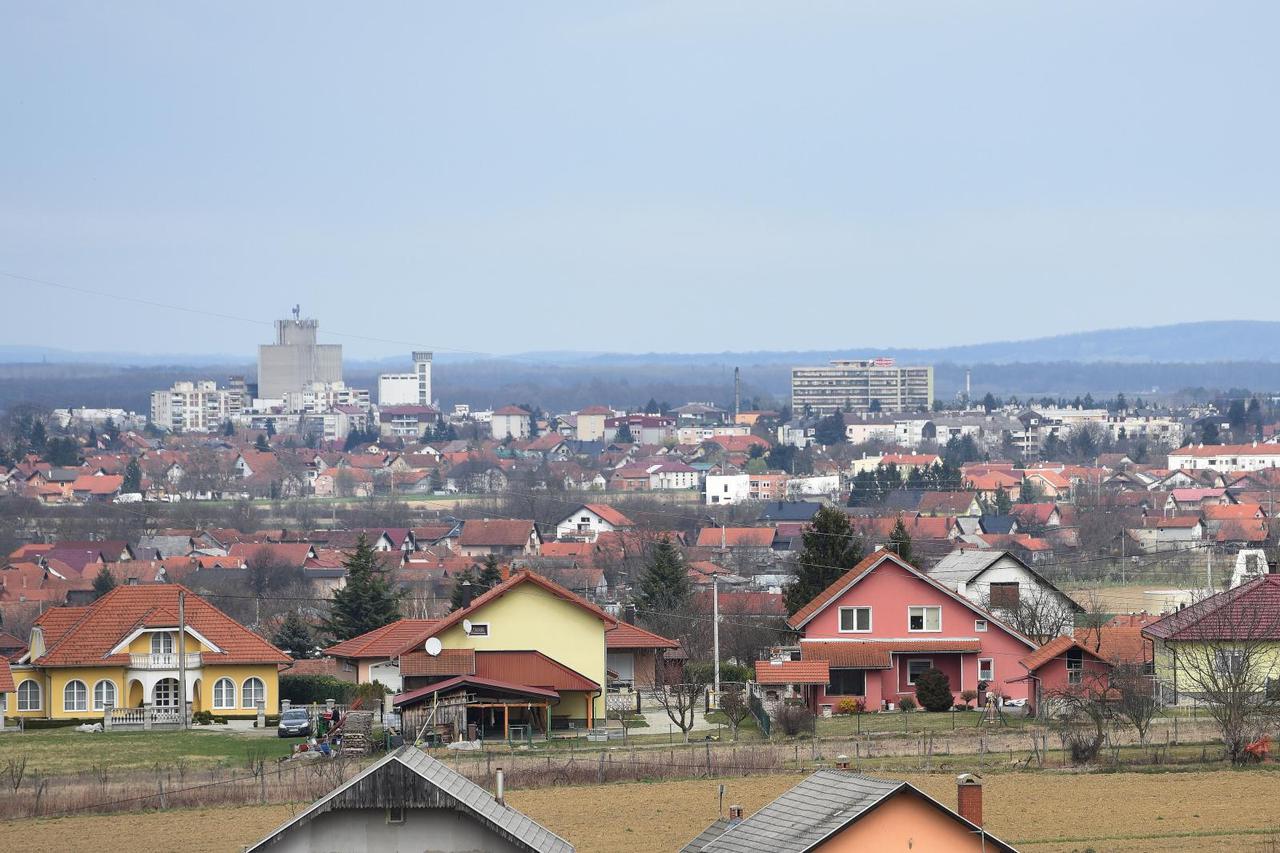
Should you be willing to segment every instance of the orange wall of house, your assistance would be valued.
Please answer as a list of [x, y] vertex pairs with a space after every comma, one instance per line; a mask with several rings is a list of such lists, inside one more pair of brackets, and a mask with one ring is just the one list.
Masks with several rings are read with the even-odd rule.
[[901, 792], [814, 849], [823, 853], [865, 853], [869, 851], [924, 853], [949, 853], [953, 851], [983, 850], [981, 837], [956, 819], [945, 814], [912, 794]]

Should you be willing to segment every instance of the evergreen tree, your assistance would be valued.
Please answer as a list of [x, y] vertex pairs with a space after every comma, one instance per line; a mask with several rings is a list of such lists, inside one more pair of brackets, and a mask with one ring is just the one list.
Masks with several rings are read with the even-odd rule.
[[916, 677], [915, 688], [916, 696], [922, 708], [927, 711], [934, 712], [949, 711], [953, 706], [953, 696], [947, 675], [936, 668], [930, 668]]
[[104, 435], [106, 436], [109, 446], [114, 446], [118, 440], [119, 436], [119, 429], [113, 418], [108, 417], [104, 424]]
[[94, 600], [100, 598], [108, 593], [117, 586], [117, 582], [105, 564], [104, 564], [95, 577], [93, 583]]
[[502, 576], [497, 556], [491, 554], [486, 556], [481, 566], [476, 583], [476, 596], [502, 583]]
[[664, 537], [654, 545], [648, 562], [638, 582], [636, 598], [638, 606], [649, 615], [669, 614], [680, 610], [687, 604], [692, 592], [687, 572], [681, 561], [679, 553], [668, 537]]
[[656, 399], [651, 397], [650, 399], [644, 408], [645, 413], [653, 415], [660, 414], [662, 410]]
[[125, 470], [122, 487], [122, 492], [127, 493], [134, 493], [141, 492], [142, 488], [142, 474], [140, 466], [136, 458], [131, 458]]
[[46, 450], [47, 436], [46, 429], [44, 423], [39, 420], [35, 420], [31, 425], [28, 438], [28, 442], [32, 450], [41, 454]]
[[235, 427], [233, 423], [229, 418], [223, 422], [222, 431], [222, 435], [225, 437], [233, 437], [235, 434]]
[[325, 622], [326, 629], [336, 641], [342, 641], [368, 632], [400, 619], [399, 606], [403, 593], [395, 588], [382, 569], [375, 553], [363, 532], [357, 541], [355, 549], [344, 561], [347, 577], [346, 585], [333, 593], [330, 613]]
[[276, 435], [276, 430], [274, 422], [274, 419], [267, 419], [265, 431], [268, 438], [272, 437]]
[[96, 448], [98, 443], [98, 436], [95, 428], [91, 425], [86, 442], [89, 447]]
[[981, 501], [983, 514], [1001, 516], [1009, 515], [1012, 509], [1012, 501], [1008, 493], [1003, 486], [1000, 486], [990, 501]]
[[43, 455], [50, 464], [63, 467], [73, 467], [80, 464], [79, 444], [71, 437], [53, 438], [48, 441]]
[[255, 450], [262, 452], [270, 452], [270, 446], [266, 435], [261, 433], [260, 432], [255, 441]]
[[903, 519], [899, 516], [890, 534], [887, 547], [891, 551], [907, 563], [913, 563], [912, 540], [905, 526]]
[[997, 400], [991, 392], [987, 392], [983, 398], [982, 405], [986, 413], [991, 413], [997, 406]]
[[848, 516], [839, 508], [823, 506], [816, 514], [802, 535], [802, 549], [795, 562], [796, 580], [783, 590], [788, 613], [795, 613], [849, 569], [858, 563], [864, 555], [864, 542], [853, 529]]
[[834, 446], [845, 442], [847, 438], [843, 414], [836, 412], [819, 420], [815, 430], [815, 441], [825, 446]]
[[477, 579], [472, 567], [470, 567], [454, 577], [454, 584], [450, 596], [451, 610], [455, 611], [461, 609], [469, 603], [469, 598], [473, 598], [477, 595], [476, 588]]
[[316, 641], [313, 630], [310, 624], [302, 618], [298, 611], [294, 610], [289, 612], [281, 626], [272, 638], [272, 642], [276, 647], [295, 659], [311, 658], [315, 656]]
[[635, 442], [634, 437], [629, 425], [624, 422], [617, 429], [613, 438], [613, 443], [622, 444], [630, 444]]

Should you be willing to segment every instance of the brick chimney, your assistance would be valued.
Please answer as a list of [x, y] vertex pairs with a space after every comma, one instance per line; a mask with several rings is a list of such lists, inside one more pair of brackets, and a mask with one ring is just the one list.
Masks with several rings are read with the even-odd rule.
[[738, 823], [742, 821], [744, 812], [742, 805], [734, 804], [729, 806], [729, 823]]
[[849, 758], [846, 754], [841, 754], [836, 757], [835, 764], [835, 769], [846, 771], [850, 769], [850, 763]]
[[982, 794], [982, 783], [980, 777], [967, 773], [957, 776], [957, 810], [960, 816], [977, 826], [981, 827], [983, 823]]

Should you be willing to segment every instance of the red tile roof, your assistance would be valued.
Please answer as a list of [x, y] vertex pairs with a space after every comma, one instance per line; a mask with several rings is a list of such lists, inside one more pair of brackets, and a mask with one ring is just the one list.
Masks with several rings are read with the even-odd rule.
[[502, 681], [554, 691], [595, 691], [601, 688], [597, 682], [537, 651], [529, 650], [514, 651], [482, 651], [475, 654], [475, 676], [495, 681]]
[[556, 700], [560, 698], [558, 692], [511, 682], [507, 682], [473, 676], [459, 676], [393, 696], [393, 703], [398, 707], [435, 693], [443, 693], [469, 686], [501, 692]]
[[[774, 527], [728, 527], [723, 529], [725, 547], [771, 548], [775, 533]], [[721, 547], [721, 527], [707, 527], [699, 530], [697, 542], [697, 547]]]
[[[177, 584], [151, 584], [132, 586], [119, 586], [89, 606], [75, 609], [81, 617], [68, 627], [55, 642], [50, 642], [46, 631], [46, 652], [34, 662], [41, 666], [119, 665], [128, 661], [128, 653], [111, 654], [111, 650], [137, 629], [143, 627], [177, 627], [178, 596], [180, 591], [186, 592], [185, 609], [186, 624], [222, 650], [202, 653], [206, 662], [213, 665], [253, 663], [288, 663], [290, 658], [253, 632], [241, 625], [194, 593]], [[55, 608], [37, 619], [36, 625], [52, 627], [65, 617], [50, 616], [63, 608]], [[165, 625], [157, 624], [158, 614], [163, 614]]]
[[1121, 626], [1107, 625], [1098, 629], [1080, 628], [1075, 629], [1075, 637], [1083, 647], [1095, 652], [1100, 658], [1116, 664], [1146, 664], [1153, 660], [1152, 644], [1142, 636], [1142, 623], [1131, 626], [1127, 625]]
[[4, 657], [0, 657], [0, 694], [15, 692], [16, 689], [8, 661]]
[[228, 557], [239, 558], [247, 563], [252, 561], [260, 554], [282, 562], [291, 567], [301, 567], [312, 554], [312, 546], [308, 542], [286, 543], [253, 543], [239, 542], [232, 545], [228, 550]]
[[803, 642], [801, 646], [802, 659], [811, 661], [818, 660], [827, 662], [830, 667], [843, 668], [876, 669], [889, 669], [892, 664], [892, 649], [888, 644], [865, 642]]
[[616, 626], [606, 632], [606, 648], [611, 649], [618, 649], [679, 648], [678, 642], [661, 636], [625, 622], [619, 622]]
[[755, 661], [755, 673], [757, 683], [765, 685], [804, 684], [828, 684], [830, 679], [828, 662], [824, 660], [806, 660], [788, 661]]
[[474, 546], [478, 547], [495, 546], [522, 547], [527, 545], [535, 531], [534, 521], [530, 520], [505, 520], [473, 519], [465, 522], [457, 544], [461, 546]]
[[1245, 456], [1274, 455], [1280, 454], [1280, 444], [1255, 444], [1185, 446], [1171, 452], [1169, 456], [1191, 456], [1199, 458]]
[[476, 675], [475, 651], [471, 649], [442, 649], [439, 655], [431, 656], [421, 649], [403, 654], [400, 659], [400, 675], [405, 676], [443, 676]]
[[1070, 648], [1079, 648], [1094, 658], [1103, 659], [1097, 654], [1071, 636], [1060, 636], [1052, 639], [1030, 654], [1020, 659], [1020, 663], [1029, 671], [1033, 673], [1045, 665], [1058, 658], [1064, 656]]
[[589, 510], [614, 527], [630, 527], [634, 526], [634, 522], [613, 506], [606, 504], [585, 504], [584, 508]]
[[431, 635], [433, 628], [440, 620], [402, 619], [359, 636], [339, 643], [326, 649], [325, 654], [335, 657], [355, 659], [360, 658], [374, 658], [385, 659], [394, 658], [403, 651], [419, 646]]
[[1280, 612], [1280, 574], [1266, 574], [1232, 589], [1192, 604], [1142, 629], [1143, 636], [1176, 641], [1205, 640], [1280, 640], [1280, 622], [1274, 616]]

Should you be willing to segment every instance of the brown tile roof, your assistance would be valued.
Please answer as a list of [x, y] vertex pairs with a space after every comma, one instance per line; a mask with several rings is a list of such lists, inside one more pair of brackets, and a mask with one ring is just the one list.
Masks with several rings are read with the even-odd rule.
[[1153, 661], [1152, 643], [1142, 636], [1142, 624], [1121, 626], [1107, 625], [1099, 629], [1079, 628], [1075, 629], [1075, 637], [1082, 646], [1095, 653], [1101, 658], [1115, 664], [1145, 664]]
[[402, 676], [451, 676], [476, 674], [476, 658], [475, 651], [471, 649], [442, 649], [439, 655], [432, 656], [420, 649], [402, 655], [400, 659], [400, 672]]
[[320, 658], [316, 659], [296, 659], [288, 666], [281, 670], [280, 675], [294, 675], [325, 676], [342, 678], [340, 664], [335, 658]]
[[[83, 615], [54, 643], [49, 643], [46, 634], [46, 652], [34, 662], [40, 666], [117, 665], [128, 661], [128, 653], [110, 654], [111, 650], [139, 627], [176, 627], [179, 591], [186, 592], [185, 611], [186, 624], [222, 650], [203, 653], [206, 662], [213, 664], [287, 663], [290, 659], [264, 639], [238, 623], [197, 595], [177, 584], [150, 584], [133, 586], [119, 586], [89, 606], [75, 609]], [[35, 623], [43, 626], [54, 609], [45, 614]]]
[[8, 661], [4, 657], [0, 657], [0, 694], [15, 692], [16, 689]]
[[422, 644], [432, 633], [433, 628], [439, 620], [401, 619], [359, 636], [339, 643], [326, 649], [324, 654], [341, 658], [393, 658], [402, 652]]
[[819, 660], [783, 661], [755, 661], [756, 682], [760, 684], [771, 685], [794, 684], [828, 684], [830, 680], [828, 660]]
[[843, 668], [889, 669], [892, 664], [892, 647], [884, 643], [858, 642], [803, 642], [801, 646], [802, 660], [825, 660], [830, 667]]
[[[773, 527], [727, 527], [723, 529], [725, 547], [771, 548], [775, 533]], [[717, 547], [721, 545], [722, 527], [708, 527], [700, 529], [696, 543], [698, 547]]]
[[607, 649], [652, 648], [679, 648], [678, 642], [661, 636], [625, 622], [618, 622], [616, 626], [605, 633]]
[[491, 651], [475, 652], [476, 677], [558, 691], [595, 691], [601, 687], [597, 682], [537, 651], [521, 650], [517, 651]]
[[228, 550], [228, 556], [250, 562], [261, 553], [270, 555], [271, 559], [277, 559], [292, 567], [301, 567], [312, 554], [312, 544], [305, 542], [273, 543], [253, 543], [239, 542], [232, 545]]
[[1091, 656], [1097, 658], [1102, 659], [1100, 655], [1071, 636], [1058, 636], [1049, 641], [1030, 654], [1020, 659], [1020, 663], [1030, 672], [1034, 672], [1053, 660], [1065, 654], [1069, 649], [1078, 647]]
[[458, 541], [460, 546], [503, 546], [524, 547], [536, 531], [533, 520], [502, 520], [476, 519], [465, 521]]
[[584, 507], [597, 515], [605, 521], [615, 527], [629, 527], [634, 526], [634, 522], [621, 512], [611, 505], [605, 504], [585, 504]]

